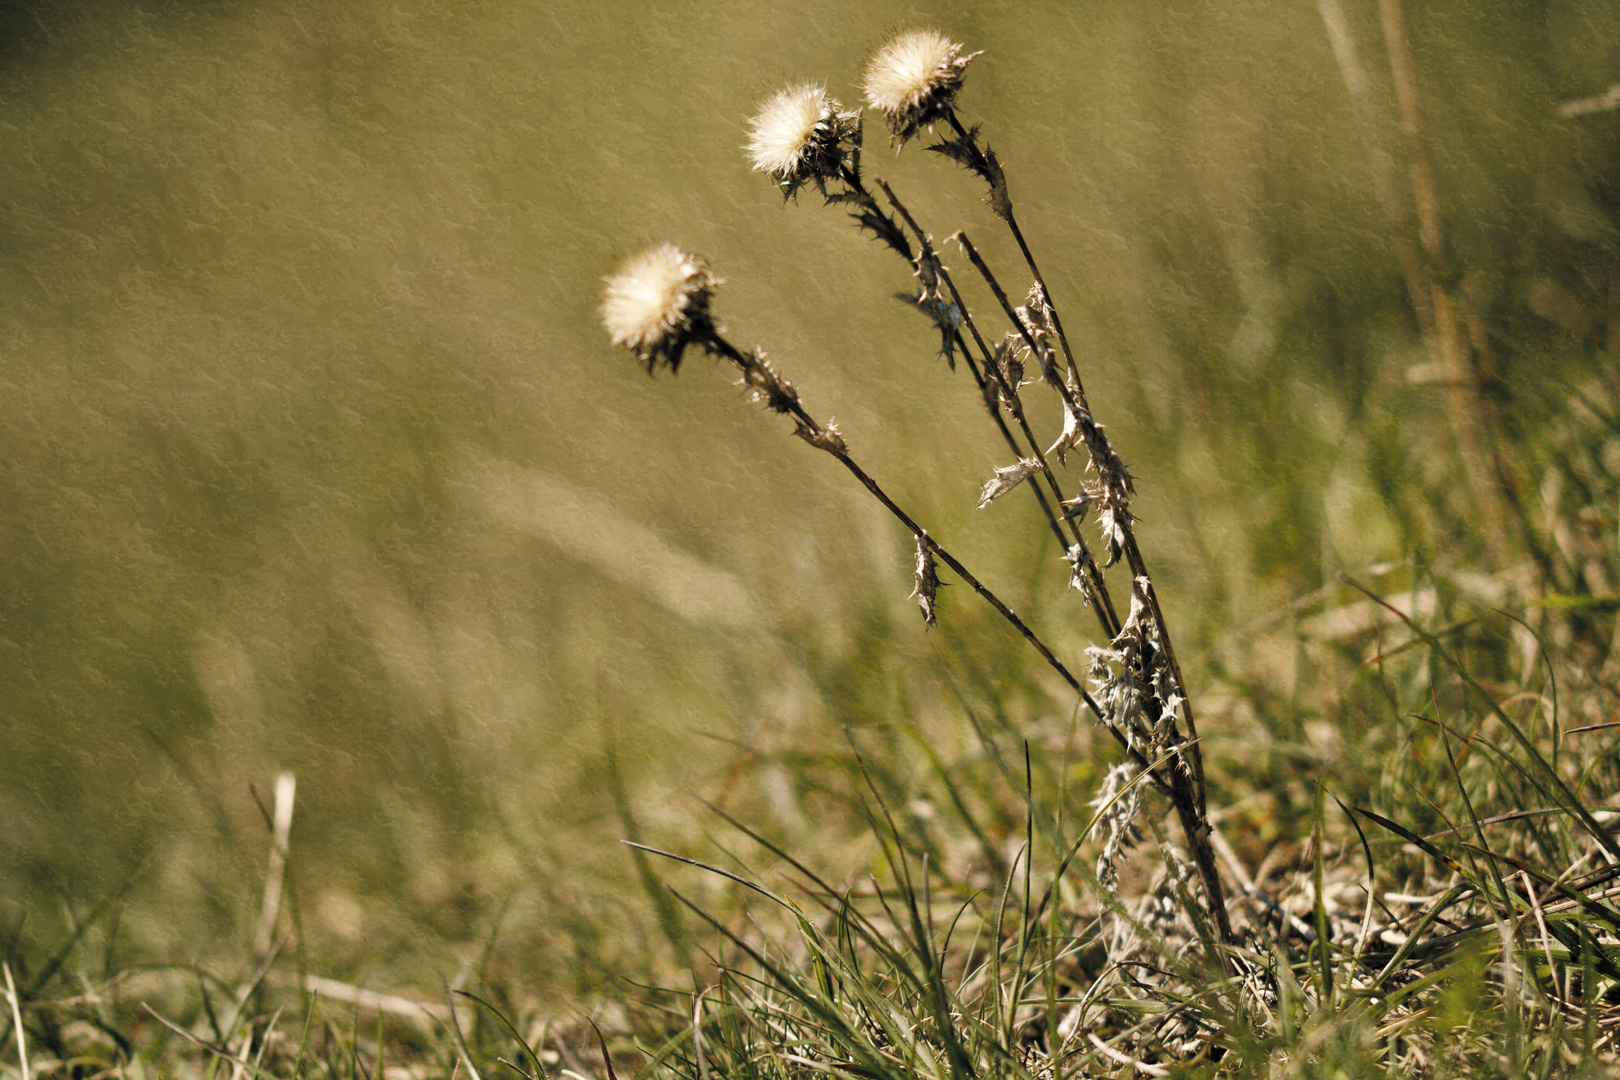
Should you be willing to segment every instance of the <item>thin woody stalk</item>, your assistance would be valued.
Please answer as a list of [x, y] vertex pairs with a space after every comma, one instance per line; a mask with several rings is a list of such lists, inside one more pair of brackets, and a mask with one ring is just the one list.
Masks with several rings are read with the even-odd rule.
[[[1172, 643], [1169, 629], [1158, 600], [1156, 590], [1151, 587], [1151, 577], [1139, 549], [1128, 514], [1121, 519], [1121, 528], [1124, 534], [1123, 553], [1134, 576], [1148, 580], [1147, 593], [1154, 618], [1159, 628], [1164, 649], [1182, 699], [1182, 712], [1188, 727], [1188, 738], [1196, 742], [1198, 737], [1190, 699]], [[1007, 317], [1019, 331], [1028, 347], [1038, 353], [1038, 348], [1023, 320], [1019, 319], [1004, 291], [990, 269], [965, 235], [959, 232], [955, 238], [993, 292]], [[1202, 810], [1206, 805], [1206, 792], [1201, 757], [1195, 746], [1189, 754], [1198, 784], [1199, 805]], [[1087, 412], [1083, 398], [1060, 383], [1055, 386], [1068, 408], [1080, 408]]]
[[[936, 261], [938, 276], [951, 293], [952, 299], [984, 357], [986, 370], [993, 374], [1002, 396], [1022, 432], [1054, 498], [1061, 504], [1063, 500], [1061, 489], [1041, 447], [1026, 418], [1018, 388], [1010, 384], [980, 332], [950, 273]], [[1092, 587], [1092, 605], [1106, 634], [1111, 638], [1118, 633], [1121, 624], [1105, 581], [1076, 522], [1067, 518], [1075, 545], [1079, 547]], [[929, 239], [885, 181], [878, 179], [878, 183], [896, 210], [917, 235], [925, 255], [932, 255]], [[1014, 452], [1023, 457], [1022, 452], [1014, 445]]]
[[[918, 232], [922, 247], [914, 256], [907, 235], [880, 206], [861, 178], [862, 137], [859, 114], [847, 112], [818, 85], [805, 83], [782, 90], [769, 99], [751, 122], [749, 156], [756, 170], [767, 173], [789, 199], [806, 185], [814, 185], [828, 202], [854, 206], [853, 220], [906, 260], [922, 278], [933, 259], [926, 235]], [[982, 374], [950, 311], [944, 309], [937, 294], [930, 296], [930, 281], [925, 279], [918, 306], [933, 316], [943, 335], [947, 359], [960, 348], [989, 411], [1008, 447], [1022, 459], [1018, 446], [988, 391], [987, 375], [999, 375], [999, 368], [980, 338], [985, 363]], [[1030, 490], [1065, 555], [1072, 549], [1055, 510], [1039, 487], [1031, 484]], [[1117, 629], [1117, 618], [1103, 618], [1104, 630], [1111, 635]], [[1051, 496], [1060, 504], [1063, 496], [1054, 483]], [[971, 320], [959, 299], [954, 311]]]
[[[689, 344], [730, 361], [754, 400], [796, 421], [795, 435], [836, 458], [915, 538], [919, 551], [917, 581], [926, 616], [931, 619], [932, 597], [939, 584], [932, 571], [932, 560], [942, 561], [1017, 630], [1101, 721], [1107, 715], [1081, 683], [1021, 618], [912, 518], [855, 462], [835, 424], [818, 422], [800, 403], [796, 390], [758, 353], [744, 353], [722, 337], [709, 309], [711, 295], [720, 281], [702, 258], [665, 244], [628, 259], [618, 274], [608, 278], [602, 313], [603, 324], [615, 342], [634, 352], [652, 374], [661, 363], [676, 372]], [[1147, 764], [1140, 751], [1116, 731], [1123, 746], [1139, 764]]]
[[[1187, 749], [1183, 757], [1191, 766], [1192, 784], [1189, 790], [1184, 773], [1171, 767], [1171, 801], [1175, 806], [1203, 885], [1222, 943], [1235, 942], [1208, 828], [1207, 791], [1195, 716], [1164, 614], [1132, 528], [1130, 514], [1126, 512], [1115, 518], [1124, 537], [1121, 549], [1134, 578], [1144, 594], [1180, 699], [1180, 710], [1187, 727]], [[1031, 350], [1039, 355], [1038, 347], [1024, 322], [1013, 309], [1000, 284], [966, 236], [960, 233], [955, 237]], [[1068, 387], [1059, 382], [1055, 386], [1068, 409], [1085, 408]]]
[[[922, 288], [914, 302], [940, 327], [947, 357], [958, 346], [973, 365], [962, 330], [977, 344], [985, 373], [974, 377], [1018, 461], [998, 470], [979, 495], [981, 507], [1039, 472], [1048, 491], [1070, 512], [1063, 515], [1076, 542], [1064, 552], [1075, 568], [1070, 584], [1080, 587], [1108, 638], [1108, 647], [1088, 649], [1095, 694], [1081, 690], [1087, 703], [1128, 751], [1134, 764], [1161, 759], [1176, 763], [1146, 770], [1175, 806], [1201, 878], [1219, 942], [1234, 942], [1209, 837], [1203, 769], [1190, 702], [1162, 609], [1131, 525], [1132, 477], [1089, 410], [1073, 350], [1013, 209], [1000, 161], [956, 115], [954, 101], [966, 66], [978, 55], [932, 30], [893, 36], [875, 55], [863, 75], [866, 100], [885, 117], [893, 143], [903, 143], [942, 122], [955, 133], [932, 148], [981, 176], [990, 190], [986, 201], [1011, 230], [1035, 282], [1025, 307], [1015, 308], [965, 236], [956, 236], [992, 290], [1015, 332], [992, 349], [922, 229], [880, 179], [890, 203], [916, 235], [918, 250], [860, 180], [861, 115], [845, 112], [816, 85], [781, 91], [754, 120], [750, 152], [756, 168], [769, 173], [789, 196], [808, 182], [832, 202], [851, 204], [856, 221], [913, 264]], [[935, 558], [964, 572], [849, 459], [841, 437], [812, 421], [761, 357], [742, 354], [717, 340], [704, 346], [732, 360], [759, 398], [798, 421], [798, 435], [838, 457], [912, 532], [917, 541], [917, 593], [926, 620], [932, 623]], [[1048, 452], [1035, 437], [1021, 402], [1022, 358], [1033, 355], [1064, 405], [1064, 431]], [[1067, 502], [1046, 455], [1065, 452], [1083, 444], [1097, 476]], [[1120, 619], [1101, 570], [1122, 560], [1132, 571], [1130, 614]], [[1094, 507], [1108, 562], [1100, 565], [1084, 543], [1080, 523]], [[1072, 677], [1005, 606], [964, 575], [1068, 680]], [[1031, 450], [1025, 458], [999, 414], [1004, 404]], [[1030, 485], [1048, 512], [1040, 480]], [[1054, 345], [1060, 345], [1067, 371], [1060, 369]], [[1049, 515], [1056, 536], [1065, 532]]]
[[[870, 229], [889, 247], [919, 268], [932, 254], [928, 239], [906, 212], [883, 180], [878, 180], [890, 201], [917, 234], [921, 248], [913, 257], [906, 235], [881, 208], [860, 176], [860, 144], [856, 139], [848, 152], [848, 160], [840, 165], [837, 177], [847, 188], [847, 192], [825, 193], [829, 202], [841, 202], [858, 206], [861, 212], [851, 215], [860, 227]], [[941, 277], [949, 285], [961, 319], [979, 342], [984, 362], [983, 374], [959, 329], [947, 329], [956, 348], [962, 352], [981, 395], [987, 397], [986, 408], [1011, 451], [1022, 457], [1017, 441], [992, 401], [988, 399], [988, 374], [1004, 387], [1004, 382], [990, 352], [972, 326], [971, 315], [942, 271]], [[1056, 513], [1039, 487], [1031, 485], [1030, 489], [1063, 552], [1071, 547]], [[1054, 483], [1052, 494], [1057, 503], [1062, 503], [1062, 495]], [[1075, 540], [1083, 544], [1083, 540], [1076, 534]], [[1110, 632], [1105, 618], [1104, 630]], [[921, 300], [927, 300], [926, 289]]]
[[[1099, 722], [1107, 716], [1085, 688], [1024, 621], [894, 501], [872, 477], [851, 457], [841, 434], [833, 424], [821, 425], [803, 408], [793, 387], [757, 354], [744, 353], [716, 333], [698, 342], [711, 352], [729, 361], [744, 376], [740, 382], [771, 409], [792, 417], [797, 424], [794, 434], [838, 460], [913, 536], [917, 543], [945, 564], [1008, 622], [1080, 697]], [[1105, 724], [1140, 767], [1149, 764], [1139, 749], [1110, 725]], [[1168, 782], [1155, 775], [1152, 780], [1174, 800], [1174, 779]], [[923, 571], [919, 570], [919, 584], [921, 588]]]
[[[1066, 550], [1068, 545], [1057, 515], [1048, 503], [1045, 493], [1037, 486], [1032, 485], [1030, 489], [1061, 550]], [[956, 337], [957, 347], [961, 349], [966, 363], [982, 396], [990, 389], [990, 384], [958, 331]], [[1009, 448], [1015, 454], [1019, 454], [1018, 443], [996, 407], [987, 403], [987, 409]], [[986, 370], [994, 371], [994, 364], [986, 363]], [[1060, 496], [1057, 501], [1061, 504]]]
[[[1041, 361], [1047, 380], [1064, 400], [1067, 418], [1087, 425], [1084, 440], [1101, 475], [1107, 466], [1098, 456], [1112, 456], [1112, 450], [1092, 420], [1073, 353], [1039, 267], [1016, 219], [1002, 166], [993, 151], [979, 143], [977, 128], [965, 128], [953, 105], [961, 67], [973, 56], [959, 57], [960, 46], [950, 45], [937, 72], [946, 72], [932, 97], [886, 111], [893, 135], [902, 141], [938, 119], [949, 124], [956, 136], [932, 147], [982, 178], [988, 186], [987, 203], [1007, 224], [1036, 283], [1029, 306], [1033, 316], [1038, 302], [1063, 348], [1069, 378], [1057, 378], [1048, 365], [1047, 354], [1032, 332], [1032, 321], [1015, 310], [992, 273], [961, 233], [956, 238], [994, 293], [1008, 319], [1030, 353]], [[1122, 674], [1121, 679], [1156, 678], [1152, 649], [1159, 648], [1173, 684], [1174, 703], [1151, 694], [1148, 702], [1155, 710], [1167, 706], [1173, 717], [1176, 706], [1186, 720], [1191, 784], [1179, 768], [1171, 768], [1174, 803], [1193, 854], [1222, 942], [1234, 942], [1207, 824], [1207, 792], [1191, 702], [1163, 612], [1135, 537], [1128, 508], [1129, 476], [1114, 456], [1119, 475], [1101, 487], [1100, 513], [1107, 513], [1111, 561], [1122, 554], [1134, 577], [1132, 628], [1135, 624], [1136, 595], [1140, 595], [1155, 628], [1157, 640], [1153, 642], [1134, 629], [1134, 653], [1130, 641], [1119, 655], [1124, 666], [1141, 665], [1138, 669]], [[883, 109], [883, 104], [872, 94], [869, 74], [869, 99]], [[1128, 637], [1123, 630], [1114, 640], [1116, 647]], [[1131, 723], [1129, 712], [1121, 714], [1120, 723]], [[1036, 449], [1043, 473], [1050, 471]], [[1080, 507], [1086, 506], [1090, 496], [1081, 496]]]
[[1070, 687], [1088, 698], [1088, 705], [1097, 710], [1079, 681], [1019, 617], [946, 549], [890, 498], [878, 483], [855, 462], [835, 425], [821, 425], [799, 404], [796, 391], [759, 357], [744, 353], [716, 334], [700, 343], [731, 362], [743, 376], [744, 384], [749, 386], [774, 410], [791, 416], [799, 423], [795, 433], [811, 445], [828, 453], [848, 469], [864, 487], [924, 545], [984, 599], [1025, 638]]
[[[985, 180], [990, 189], [987, 202], [1009, 226], [1042, 295], [1065, 355], [1071, 386], [1058, 379], [1050, 380], [1070, 410], [1090, 411], [1073, 353], [1039, 267], [1016, 221], [1002, 168], [993, 151], [979, 146], [977, 129], [969, 130], [962, 125], [951, 100], [955, 88], [953, 84], [930, 110], [910, 115], [898, 131], [891, 114], [891, 129], [899, 138], [916, 132], [924, 121], [943, 118], [957, 132], [957, 139], [932, 147], [961, 163]], [[1155, 590], [1148, 588], [1150, 603], [1187, 721], [1190, 738], [1196, 740], [1196, 727], [1185, 682]], [[1008, 318], [1032, 354], [1040, 358], [1042, 350], [1012, 306], [992, 273], [961, 232], [955, 236], [993, 291]], [[1149, 577], [1126, 513], [1120, 523], [1124, 533], [1124, 554], [1135, 576]], [[1025, 430], [1043, 473], [1056, 492], [1056, 481], [1019, 408], [1014, 414]], [[1201, 809], [1207, 797], [1201, 757], [1195, 750], [1192, 755]], [[890, 199], [915, 230], [919, 231], [887, 186], [883, 185]], [[967, 318], [953, 283], [942, 273], [955, 299]], [[1100, 578], [1093, 560], [1088, 569]], [[1099, 593], [1112, 607], [1105, 589]], [[971, 56], [959, 61], [964, 67]]]
[[943, 117], [957, 133], [958, 143], [971, 158], [970, 169], [987, 180], [991, 188], [989, 202], [992, 208], [1007, 224], [1033, 277], [1053, 308], [1053, 325], [1064, 352], [1069, 376], [1073, 381], [1081, 403], [1085, 405], [1085, 394], [1073, 353], [1045, 280], [1017, 222], [1001, 167], [993, 153], [978, 146], [976, 129], [968, 130], [963, 125], [952, 106]]

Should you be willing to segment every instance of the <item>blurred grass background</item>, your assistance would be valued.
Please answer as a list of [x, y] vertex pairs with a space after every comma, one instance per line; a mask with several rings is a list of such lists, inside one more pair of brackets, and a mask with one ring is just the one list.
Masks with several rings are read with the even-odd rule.
[[[282, 768], [299, 775], [292, 871], [310, 957], [320, 971], [376, 986], [420, 986], [484, 960], [531, 975], [536, 993], [570, 996], [663, 946], [620, 836], [691, 848], [711, 825], [689, 791], [755, 812], [808, 844], [825, 823], [810, 762], [837, 751], [844, 723], [892, 740], [909, 725], [945, 743], [961, 737], [956, 698], [996, 702], [1022, 731], [1063, 731], [1068, 709], [1010, 637], [956, 590], [928, 636], [909, 601], [910, 541], [850, 482], [693, 357], [678, 380], [649, 380], [595, 325], [599, 280], [623, 254], [664, 239], [707, 254], [728, 281], [716, 304], [736, 340], [763, 345], [820, 416], [836, 415], [863, 463], [1070, 657], [1092, 631], [1038, 522], [1016, 498], [973, 512], [978, 486], [1005, 457], [966, 380], [934, 357], [928, 324], [888, 298], [909, 285], [902, 268], [810, 195], [786, 208], [740, 153], [754, 105], [786, 81], [813, 78], [853, 105], [861, 63], [888, 30], [930, 23], [980, 50], [961, 103], [1008, 164], [1013, 196], [1083, 360], [1092, 403], [1139, 480], [1141, 535], [1195, 687], [1243, 691], [1223, 659], [1235, 633], [1287, 600], [1375, 562], [1490, 561], [1337, 68], [1314, 3], [809, 5], [243, 0], [230, 3], [7, 3], [0, 22], [0, 869], [0, 924], [17, 948], [44, 947], [144, 863], [106, 953], [182, 964], [243, 950], [256, 920], [268, 835], [254, 802]], [[1521, 453], [1532, 516], [1594, 506], [1593, 542], [1614, 546], [1615, 487], [1565, 492], [1550, 415], [1590, 380], [1613, 380], [1620, 138], [1614, 112], [1561, 120], [1556, 106], [1620, 82], [1620, 7], [1563, 0], [1408, 8], [1455, 265], [1494, 336], [1496, 398]], [[889, 178], [936, 238], [963, 227], [1010, 279], [1015, 259], [969, 177], [915, 148], [894, 159], [870, 127], [869, 171]], [[1397, 124], [1374, 4], [1348, 4], [1391, 145]], [[1264, 724], [1297, 720], [1286, 693], [1252, 702]], [[1204, 733], [1215, 760], [1236, 746], [1218, 725]], [[1620, 473], [1599, 447], [1595, 475]]]

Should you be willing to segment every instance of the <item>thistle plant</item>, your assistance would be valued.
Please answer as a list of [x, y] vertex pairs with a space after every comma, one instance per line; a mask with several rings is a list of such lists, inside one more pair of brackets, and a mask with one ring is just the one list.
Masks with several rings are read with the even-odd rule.
[[[797, 390], [772, 365], [761, 350], [742, 351], [732, 344], [708, 315], [708, 302], [720, 280], [708, 272], [703, 258], [666, 244], [644, 251], [626, 261], [618, 273], [608, 278], [602, 320], [617, 342], [631, 348], [654, 372], [660, 359], [674, 372], [686, 347], [693, 344], [730, 363], [739, 374], [737, 384], [747, 390], [749, 400], [795, 420], [794, 435], [839, 460], [912, 534], [918, 547], [915, 595], [927, 621], [931, 622], [938, 582], [933, 560], [943, 562], [1009, 621], [1075, 691], [1085, 694], [1081, 684], [1021, 619], [897, 504], [852, 457], [836, 421], [819, 422], [802, 406]], [[651, 336], [636, 336], [644, 329]]]
[[[887, 182], [863, 175], [861, 114], [848, 111], [817, 82], [788, 87], [768, 99], [749, 125], [748, 160], [791, 201], [808, 186], [905, 260], [916, 287], [899, 298], [928, 317], [940, 336], [940, 351], [952, 368], [961, 357], [993, 422], [1014, 460], [982, 483], [976, 505], [986, 509], [1026, 481], [1070, 571], [1070, 584], [1093, 613], [1104, 640], [1086, 650], [1084, 683], [1029, 626], [858, 465], [841, 430], [807, 412], [797, 391], [757, 349], [743, 350], [726, 339], [708, 309], [718, 281], [701, 258], [665, 245], [632, 257], [608, 280], [602, 315], [611, 336], [654, 370], [662, 363], [675, 371], [688, 344], [730, 363], [751, 399], [794, 421], [794, 434], [838, 460], [909, 531], [917, 548], [912, 591], [928, 627], [936, 621], [940, 563], [981, 596], [1031, 645], [1125, 750], [1128, 765], [1110, 780], [1118, 789], [1138, 776], [1166, 796], [1176, 812], [1203, 890], [1207, 913], [1188, 911], [1213, 957], [1225, 964], [1220, 946], [1235, 943], [1210, 837], [1203, 772], [1192, 707], [1152, 577], [1134, 534], [1134, 478], [1093, 414], [1057, 306], [1015, 216], [1004, 169], [976, 127], [962, 123], [957, 104], [967, 66], [981, 54], [930, 30], [894, 36], [874, 54], [861, 80], [868, 105], [881, 115], [897, 151], [914, 140], [936, 139], [928, 148], [968, 169], [986, 184], [985, 202], [1014, 235], [1032, 282], [1017, 305], [964, 231], [949, 235], [996, 302], [988, 315], [975, 315], [935, 242]], [[1136, 835], [1134, 796], [1098, 825], [1104, 836], [1098, 877], [1107, 884], [1116, 879], [1115, 862]], [[1027, 399], [1026, 388], [1038, 383], [1056, 399], [1057, 434], [1040, 438], [1031, 414], [1049, 407]], [[1118, 565], [1129, 571], [1128, 605], [1117, 604], [1105, 572]], [[1074, 450], [1085, 450], [1088, 476], [1078, 484], [1059, 475]], [[1081, 526], [1092, 517], [1100, 535], [1092, 542]]]
[[653, 372], [661, 362], [677, 372], [685, 348], [692, 340], [705, 341], [715, 333], [708, 312], [709, 297], [721, 280], [710, 273], [704, 260], [667, 244], [645, 250], [626, 262], [618, 274], [609, 279], [601, 313], [604, 325], [615, 343], [631, 350]]
[[782, 188], [785, 197], [792, 198], [805, 183], [813, 183], [825, 194], [825, 180], [839, 176], [844, 163], [845, 146], [859, 133], [859, 114], [846, 112], [838, 102], [827, 96], [824, 86], [803, 84], [782, 90], [771, 98], [752, 122], [749, 157], [755, 169], [766, 173]]
[[948, 37], [933, 31], [915, 31], [896, 36], [884, 45], [873, 58], [864, 75], [863, 86], [868, 102], [885, 117], [892, 139], [901, 144], [938, 120], [945, 119], [953, 114], [953, 100], [962, 83], [965, 69], [981, 52], [962, 55], [962, 44], [951, 42]]

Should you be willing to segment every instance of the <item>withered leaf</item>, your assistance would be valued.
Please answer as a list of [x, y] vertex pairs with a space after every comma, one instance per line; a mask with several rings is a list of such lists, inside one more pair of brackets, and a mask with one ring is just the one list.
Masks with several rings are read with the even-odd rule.
[[1081, 423], [1075, 407], [1065, 398], [1064, 403], [1064, 425], [1062, 433], [1045, 454], [1049, 458], [1056, 456], [1062, 465], [1066, 465], [1066, 454], [1081, 437]]
[[925, 621], [925, 626], [932, 627], [936, 622], [935, 604], [937, 592], [941, 584], [938, 578], [934, 552], [928, 543], [925, 532], [916, 536], [915, 568], [914, 573], [915, 587], [909, 598], [916, 599]]
[[995, 499], [1012, 490], [1040, 468], [1039, 462], [1032, 458], [1025, 458], [1010, 466], [995, 468], [995, 476], [983, 486], [976, 508], [983, 508]]

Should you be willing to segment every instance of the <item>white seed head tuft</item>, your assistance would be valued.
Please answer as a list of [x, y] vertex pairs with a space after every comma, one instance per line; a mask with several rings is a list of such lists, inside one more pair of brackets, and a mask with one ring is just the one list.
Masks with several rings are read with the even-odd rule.
[[868, 103], [885, 116], [892, 136], [902, 144], [921, 129], [948, 115], [955, 95], [961, 86], [964, 68], [980, 53], [962, 55], [963, 46], [934, 31], [912, 31], [895, 37], [882, 47], [867, 66], [863, 84]]
[[697, 335], [714, 330], [708, 311], [709, 297], [721, 280], [709, 271], [703, 258], [664, 243], [626, 259], [615, 274], [607, 278], [601, 313], [602, 323], [615, 343], [629, 349], [653, 369], [661, 359], [677, 370], [684, 347]]
[[769, 174], [790, 197], [806, 182], [823, 183], [826, 179], [837, 176], [844, 157], [844, 145], [858, 130], [858, 116], [843, 112], [839, 103], [827, 95], [823, 86], [803, 84], [777, 92], [751, 121], [748, 154], [754, 169]]

